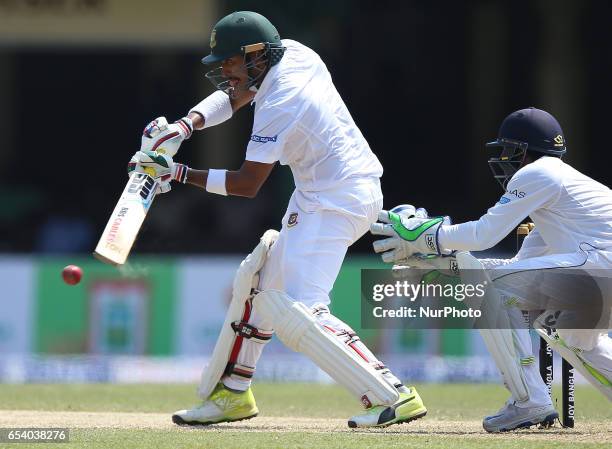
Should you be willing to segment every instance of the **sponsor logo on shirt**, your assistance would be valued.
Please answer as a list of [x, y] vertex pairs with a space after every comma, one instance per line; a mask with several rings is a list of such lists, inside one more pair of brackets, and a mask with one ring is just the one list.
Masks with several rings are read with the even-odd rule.
[[499, 204], [505, 204], [510, 202], [511, 200], [511, 199], [504, 196], [503, 195], [499, 201]]
[[298, 213], [291, 213], [289, 216], [287, 223], [287, 227], [292, 227], [298, 224], [298, 220], [297, 222], [298, 217]]
[[250, 139], [252, 141], [261, 143], [272, 142], [276, 142], [277, 140], [278, 135], [272, 136], [266, 136], [252, 135]]
[[526, 193], [522, 191], [518, 191], [517, 189], [509, 191], [508, 191], [505, 193], [513, 195], [518, 198], [522, 198], [525, 197]]

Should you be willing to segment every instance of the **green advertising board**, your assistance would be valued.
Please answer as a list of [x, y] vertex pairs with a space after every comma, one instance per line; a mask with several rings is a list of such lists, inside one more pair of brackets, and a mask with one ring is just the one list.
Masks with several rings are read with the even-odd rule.
[[[121, 269], [106, 265], [92, 259], [41, 259], [38, 268], [38, 293], [35, 322], [35, 351], [41, 353], [85, 353], [89, 352], [164, 355], [171, 354], [174, 329], [175, 279], [176, 271], [174, 259], [136, 258], [129, 264]], [[84, 277], [78, 285], [72, 286], [65, 284], [60, 276], [63, 266], [74, 263], [83, 269]]]

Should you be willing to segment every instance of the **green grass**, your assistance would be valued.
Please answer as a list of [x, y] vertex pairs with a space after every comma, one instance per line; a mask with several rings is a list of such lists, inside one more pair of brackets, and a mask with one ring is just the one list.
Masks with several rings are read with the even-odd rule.
[[364, 448], [373, 449], [412, 448], [443, 449], [475, 448], [490, 449], [523, 449], [527, 448], [548, 449], [570, 448], [575, 449], [597, 448], [602, 449], [610, 448], [606, 443], [560, 443], [556, 441], [527, 441], [523, 439], [512, 440], [505, 438], [499, 443], [495, 442], [496, 436], [482, 439], [465, 439], [452, 436], [436, 435], [427, 436], [410, 434], [386, 434], [381, 433], [371, 434], [345, 433], [270, 433], [206, 432], [197, 431], [179, 432], [112, 430], [93, 430], [86, 432], [79, 432], [71, 441], [83, 447], [101, 448], [188, 448], [259, 449], [291, 449], [295, 448], [352, 449]]
[[[358, 433], [322, 432], [240, 432], [240, 426], [223, 428], [219, 427], [209, 430], [184, 428], [160, 429], [71, 429], [71, 443], [60, 447], [124, 448], [142, 447], [250, 449], [263, 448], [376, 448], [387, 449], [399, 447], [462, 448], [602, 448], [607, 446], [602, 443], [590, 442], [584, 432], [580, 432], [580, 423], [610, 423], [612, 419], [612, 408], [607, 400], [590, 387], [578, 387], [576, 392], [577, 404], [577, 417], [576, 441], [567, 440], [570, 435], [564, 435], [564, 440], [532, 440], [519, 437], [514, 438], [482, 435], [463, 435], [460, 427], [451, 431], [410, 432], [410, 425], [373, 432]], [[0, 409], [11, 410], [145, 412], [166, 413], [195, 404], [197, 400], [194, 385], [0, 385]], [[359, 410], [359, 404], [340, 387], [302, 384], [256, 384], [254, 390], [262, 416], [310, 417], [315, 418], [347, 418]], [[427, 421], [480, 421], [484, 415], [498, 409], [506, 398], [506, 391], [498, 385], [418, 385], [418, 389], [429, 410]], [[28, 447], [20, 443], [19, 448]], [[40, 449], [42, 445], [32, 445]]]
[[[197, 403], [196, 385], [119, 385], [97, 384], [71, 385], [31, 385], [0, 385], [0, 408], [6, 410], [91, 411], [141, 412], [170, 413]], [[255, 384], [254, 391], [262, 416], [288, 416], [344, 418], [359, 410], [359, 404], [347, 392], [336, 386], [301, 384], [265, 384]], [[498, 385], [454, 384], [427, 384], [416, 386], [429, 410], [428, 418], [453, 420], [470, 419], [480, 419], [486, 413], [496, 411], [507, 397], [507, 391]], [[596, 390], [587, 386], [579, 386], [576, 393], [577, 403], [576, 419], [612, 420], [612, 407]], [[559, 397], [560, 391], [556, 390], [555, 397]]]

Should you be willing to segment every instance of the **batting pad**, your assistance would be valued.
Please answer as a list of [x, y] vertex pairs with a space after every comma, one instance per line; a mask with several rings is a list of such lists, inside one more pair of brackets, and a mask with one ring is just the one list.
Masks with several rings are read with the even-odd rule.
[[232, 327], [232, 323], [241, 322], [245, 316], [245, 311], [249, 306], [247, 302], [251, 295], [252, 288], [257, 288], [259, 277], [258, 273], [263, 267], [267, 258], [268, 251], [280, 234], [275, 230], [269, 230], [264, 233], [255, 249], [242, 261], [233, 281], [232, 299], [221, 331], [209, 362], [202, 373], [198, 394], [203, 399], [207, 399], [223, 375], [228, 363], [232, 349], [237, 338], [236, 332]]
[[366, 407], [373, 405], [391, 405], [399, 399], [399, 394], [396, 388], [379, 374], [375, 369], [352, 350], [333, 333], [322, 326], [305, 305], [299, 302], [295, 302], [284, 293], [276, 290], [267, 290], [256, 295], [253, 300], [253, 305], [258, 314], [264, 317], [272, 324], [278, 337], [286, 346], [295, 351], [305, 354], [337, 382], [345, 387], [352, 393], [357, 396]]
[[566, 345], [556, 332], [549, 334], [537, 319], [533, 325], [536, 331], [551, 347], [555, 351], [564, 359], [568, 362], [578, 371], [598, 390], [612, 402], [612, 382], [582, 359], [579, 355], [579, 351], [576, 352]]
[[517, 401], [522, 402], [529, 400], [529, 392], [520, 359], [517, 355], [515, 350], [513, 336], [513, 331], [509, 329], [480, 329], [481, 335], [489, 352], [493, 358], [502, 375], [504, 382]]
[[489, 286], [482, 300], [483, 315], [488, 319], [482, 324], [487, 327], [479, 330], [487, 348], [501, 373], [507, 387], [518, 402], [529, 401], [529, 391], [522, 367], [520, 358], [516, 352], [514, 340], [514, 332], [511, 328], [507, 311], [502, 309], [502, 301], [482, 263], [468, 252], [457, 253], [457, 261], [462, 282], [470, 285], [483, 284]]

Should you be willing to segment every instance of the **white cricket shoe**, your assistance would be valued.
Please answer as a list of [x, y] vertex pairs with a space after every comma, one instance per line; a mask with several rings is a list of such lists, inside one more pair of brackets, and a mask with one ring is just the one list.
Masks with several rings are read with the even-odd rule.
[[175, 424], [182, 425], [207, 425], [225, 422], [230, 422], [239, 421], [252, 418], [258, 415], [258, 411], [252, 391], [250, 387], [244, 392], [238, 392], [230, 390], [224, 387], [222, 383], [219, 383], [211, 395], [200, 405], [188, 410], [182, 410], [175, 412], [172, 416], [172, 420]]
[[512, 403], [508, 403], [494, 415], [485, 417], [483, 421], [483, 428], [488, 432], [493, 433], [509, 431], [522, 428], [528, 428], [534, 425], [540, 425], [543, 427], [550, 427], [559, 416], [552, 404], [543, 406], [521, 408]]
[[415, 387], [411, 386], [408, 390], [401, 392], [398, 400], [393, 405], [389, 406], [382, 405], [371, 407], [363, 413], [350, 418], [348, 422], [348, 427], [353, 428], [386, 427], [392, 424], [397, 424], [406, 423], [424, 417], [427, 411]]

